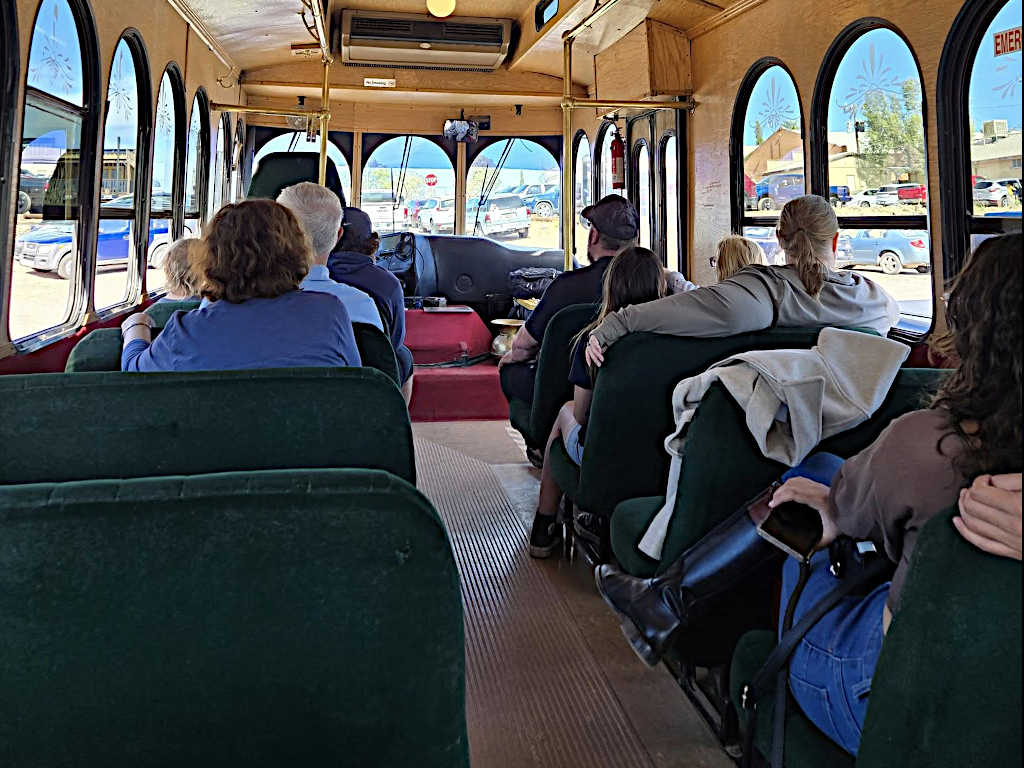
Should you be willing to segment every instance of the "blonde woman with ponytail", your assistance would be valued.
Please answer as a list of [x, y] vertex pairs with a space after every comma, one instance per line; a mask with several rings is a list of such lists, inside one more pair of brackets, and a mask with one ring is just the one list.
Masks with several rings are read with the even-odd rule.
[[872, 328], [884, 336], [900, 316], [895, 301], [877, 284], [857, 273], [835, 270], [836, 251], [839, 235], [838, 219], [828, 201], [817, 195], [805, 195], [788, 202], [782, 210], [777, 229], [778, 242], [787, 259], [785, 266], [750, 265], [716, 284], [610, 313], [591, 334], [586, 353], [588, 364], [599, 367], [603, 362], [605, 350], [627, 333], [646, 332], [695, 337], [721, 337], [778, 327], [854, 326]]

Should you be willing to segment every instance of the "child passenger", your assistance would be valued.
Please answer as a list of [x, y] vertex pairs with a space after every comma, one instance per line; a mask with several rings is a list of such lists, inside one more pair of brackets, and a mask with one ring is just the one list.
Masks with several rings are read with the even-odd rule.
[[538, 509], [533, 523], [530, 541], [530, 554], [537, 558], [546, 558], [556, 551], [561, 542], [561, 531], [556, 519], [562, 493], [552, 473], [549, 461], [551, 446], [556, 439], [563, 439], [568, 454], [578, 465], [581, 461], [586, 424], [590, 408], [593, 384], [584, 356], [588, 334], [610, 313], [627, 306], [640, 304], [663, 297], [666, 293], [666, 273], [656, 255], [648, 249], [640, 247], [629, 247], [613, 257], [604, 275], [602, 303], [597, 319], [579, 334], [574, 351], [569, 378], [574, 387], [574, 399], [563, 406], [552, 429], [545, 450]]

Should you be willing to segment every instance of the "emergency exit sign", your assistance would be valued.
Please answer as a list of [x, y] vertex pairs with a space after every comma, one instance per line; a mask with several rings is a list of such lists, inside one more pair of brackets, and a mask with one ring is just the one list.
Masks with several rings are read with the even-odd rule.
[[1021, 51], [1021, 26], [1005, 30], [994, 34], [994, 55], [999, 56]]

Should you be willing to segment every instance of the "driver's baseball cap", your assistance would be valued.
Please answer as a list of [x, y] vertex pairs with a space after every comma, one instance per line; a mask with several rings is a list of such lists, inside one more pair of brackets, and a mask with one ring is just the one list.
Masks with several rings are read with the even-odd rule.
[[373, 229], [370, 217], [361, 209], [354, 207], [345, 207], [343, 217], [342, 225], [353, 241], [358, 243], [367, 241], [372, 233]]
[[602, 234], [620, 240], [632, 240], [637, 238], [639, 231], [639, 215], [634, 205], [622, 196], [615, 194], [609, 194], [596, 203], [583, 209], [580, 216], [587, 221]]

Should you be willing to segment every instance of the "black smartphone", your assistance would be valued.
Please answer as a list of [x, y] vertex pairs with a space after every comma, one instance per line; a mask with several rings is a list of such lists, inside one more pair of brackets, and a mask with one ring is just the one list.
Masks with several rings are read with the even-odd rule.
[[747, 510], [756, 526], [758, 534], [774, 545], [787, 553], [801, 560], [809, 558], [822, 538], [823, 532], [821, 519], [819, 513], [811, 507], [795, 502], [787, 502], [773, 509], [767, 506], [775, 491], [780, 487], [780, 483], [774, 483], [746, 506]]

